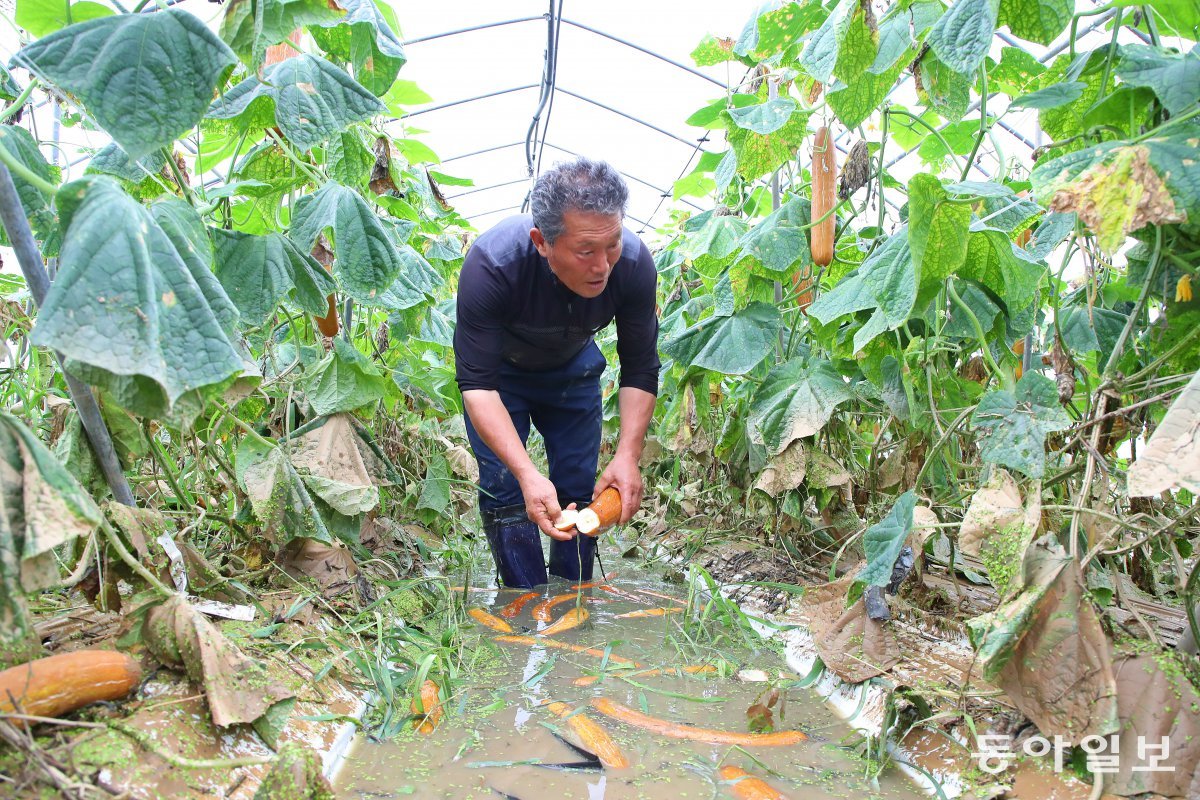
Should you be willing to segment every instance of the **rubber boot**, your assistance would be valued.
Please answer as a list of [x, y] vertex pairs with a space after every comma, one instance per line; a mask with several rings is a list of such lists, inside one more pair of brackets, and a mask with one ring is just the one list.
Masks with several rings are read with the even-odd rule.
[[536, 524], [528, 520], [524, 505], [515, 505], [482, 512], [485, 534], [503, 586], [513, 588], [531, 588], [548, 582], [541, 541], [542, 535]]
[[596, 559], [597, 545], [597, 538], [583, 534], [578, 534], [572, 539], [567, 541], [551, 540], [549, 560], [549, 574], [573, 581], [591, 581], [593, 576], [593, 566]]

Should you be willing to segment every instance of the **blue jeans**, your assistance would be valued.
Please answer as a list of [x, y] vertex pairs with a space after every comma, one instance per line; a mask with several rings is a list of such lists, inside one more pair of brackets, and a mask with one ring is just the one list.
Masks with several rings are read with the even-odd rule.
[[[602, 422], [602, 410], [599, 381], [607, 363], [594, 341], [572, 360], [558, 369], [544, 372], [527, 372], [505, 364], [501, 368], [499, 394], [523, 443], [527, 442], [531, 424], [542, 434], [548, 458], [550, 481], [555, 485], [561, 507], [575, 501], [581, 508], [590, 502], [597, 472]], [[480, 438], [467, 414], [467, 434], [479, 466], [479, 502], [492, 553], [503, 583], [508, 586], [531, 586], [546, 582], [539, 529], [525, 517], [524, 498], [514, 475]], [[573, 580], [591, 580], [596, 539], [580, 534], [568, 542], [550, 540], [550, 574]]]

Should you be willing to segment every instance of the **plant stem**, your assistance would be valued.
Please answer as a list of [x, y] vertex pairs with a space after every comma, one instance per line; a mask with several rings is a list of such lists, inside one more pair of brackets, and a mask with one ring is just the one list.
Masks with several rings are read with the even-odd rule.
[[170, 148], [163, 148], [163, 153], [174, 178], [185, 200], [194, 208], [197, 206], [196, 198], [188, 181], [179, 167]]
[[972, 149], [968, 157], [960, 178], [961, 181], [966, 181], [969, 176], [970, 169], [988, 130], [986, 106], [988, 97], [986, 68], [980, 67], [981, 80], [980, 110], [980, 127]]
[[1111, 376], [1122, 353], [1126, 342], [1133, 328], [1145, 307], [1158, 267], [1162, 250], [1163, 231], [1161, 226], [1155, 226], [1156, 239], [1154, 249], [1146, 272], [1145, 283], [1133, 310], [1129, 316], [1121, 333], [1106, 364], [1101, 377], [1103, 381], [1107, 381]]
[[[34, 301], [40, 308], [50, 289], [50, 281], [8, 168], [0, 167], [0, 216], [18, 260], [21, 270]], [[134, 498], [116, 455], [111, 436], [91, 389], [64, 368], [63, 372], [70, 394], [98, 463], [115, 499], [124, 505], [135, 506]], [[64, 360], [60, 354], [55, 354], [61, 365]]]
[[877, 170], [878, 186], [878, 196], [877, 200], [879, 209], [878, 218], [878, 234], [882, 234], [885, 221], [886, 207], [884, 196], [884, 182], [885, 168], [884, 153], [888, 139], [889, 127], [889, 121], [891, 110], [890, 106], [884, 106], [882, 114], [882, 127]]
[[923, 119], [903, 109], [895, 108], [888, 108], [888, 115], [898, 114], [910, 118], [928, 130], [943, 146], [948, 154], [953, 158], [957, 158], [954, 154], [953, 150], [940, 132]]
[[103, 520], [101, 524], [101, 528], [107, 537], [109, 544], [120, 559], [152, 588], [164, 597], [171, 597], [177, 593], [169, 589], [134, 556], [127, 550], [119, 535], [107, 521]]
[[963, 409], [929, 451], [923, 464], [914, 481], [913, 490], [919, 491], [925, 476], [929, 470], [937, 455], [950, 437], [968, 416], [974, 411], [976, 406], [973, 405]]
[[190, 507], [195, 505], [194, 497], [190, 493], [183, 490], [168, 463], [166, 455], [161, 449], [150, 429], [149, 421], [143, 421], [143, 432], [148, 442], [153, 460], [157, 462], [163, 470], [164, 475], [179, 501]]
[[0, 143], [0, 162], [5, 166], [15, 175], [33, 186], [45, 195], [52, 197], [56, 194], [58, 187], [35, 173], [23, 164]]
[[276, 443], [264, 437], [235, 415], [229, 408], [219, 401], [214, 401], [214, 405], [237, 427], [260, 444], [272, 448], [277, 447]]
[[295, 152], [290, 143], [288, 142], [273, 129], [268, 129], [267, 134], [281, 149], [286, 156], [308, 177], [318, 186], [325, 184], [325, 179], [313, 171], [310, 165], [303, 162]]
[[40, 84], [35, 76], [25, 88], [11, 104], [0, 113], [0, 124], [8, 119], [19, 111], [28, 100], [32, 93]]
[[1000, 369], [993, 357], [986, 339], [986, 335], [975, 313], [965, 303], [957, 293], [952, 281], [947, 281], [946, 286], [948, 294], [953, 301], [966, 314], [974, 329], [979, 340], [983, 356], [993, 376], [1006, 388], [1011, 388], [1005, 374]]

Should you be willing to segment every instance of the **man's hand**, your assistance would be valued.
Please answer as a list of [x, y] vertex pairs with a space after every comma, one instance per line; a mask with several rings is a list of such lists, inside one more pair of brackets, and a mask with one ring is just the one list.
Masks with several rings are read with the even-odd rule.
[[542, 532], [554, 539], [566, 541], [579, 534], [573, 530], [561, 531], [554, 527], [554, 522], [558, 520], [562, 513], [557, 497], [557, 491], [552, 482], [537, 472], [531, 472], [528, 477], [520, 480], [520, 486], [525, 502], [527, 514], [530, 520], [536, 523]]
[[610, 486], [616, 487], [622, 499], [622, 510], [619, 524], [625, 524], [634, 516], [640, 506], [643, 497], [644, 487], [637, 460], [631, 457], [618, 453], [608, 465], [595, 485], [593, 499]]

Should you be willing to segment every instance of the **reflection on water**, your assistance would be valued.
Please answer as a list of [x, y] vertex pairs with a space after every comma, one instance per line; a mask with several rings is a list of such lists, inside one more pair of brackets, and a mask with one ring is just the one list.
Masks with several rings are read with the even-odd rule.
[[[784, 660], [765, 643], [756, 651], [727, 644], [735, 639], [711, 630], [704, 635], [682, 633], [682, 614], [617, 618], [621, 614], [640, 609], [671, 606], [670, 597], [683, 604], [682, 589], [623, 569], [613, 583], [620, 593], [588, 589], [578, 592], [592, 615], [586, 623], [553, 639], [636, 661], [642, 669], [704, 663], [722, 664], [721, 676], [640, 675], [608, 665], [608, 673], [592, 685], [575, 685], [574, 680], [600, 671], [602, 657], [536, 645], [491, 643], [492, 632], [481, 628], [488, 650], [447, 706], [449, 712], [432, 736], [407, 732], [386, 743], [357, 742], [337, 778], [337, 793], [342, 798], [583, 798], [599, 800], [736, 797], [733, 786], [718, 779], [716, 769], [729, 763], [764, 779], [786, 798], [881, 798], [905, 800], [925, 797], [891, 767], [875, 785], [869, 778], [868, 765], [847, 745], [857, 739], [812, 690], [795, 687], [797, 676], [779, 672]], [[741, 733], [750, 732], [748, 710], [760, 717], [768, 707], [775, 730], [803, 730], [810, 741], [782, 747], [717, 745], [668, 737], [611, 720], [587, 705], [591, 697], [606, 697], [649, 715], [680, 724]], [[587, 714], [612, 736], [632, 765], [625, 770], [601, 769], [570, 745], [574, 736], [568, 724], [540, 706], [549, 701], [563, 701]], [[497, 612], [518, 595], [510, 592], [473, 593], [471, 602]], [[531, 635], [551, 624], [533, 620], [531, 602], [511, 621], [516, 633]], [[737, 680], [737, 668], [755, 668], [774, 678], [771, 682]], [[547, 598], [570, 589], [560, 582], [545, 588]], [[566, 603], [554, 607], [554, 620], [574, 606]]]

